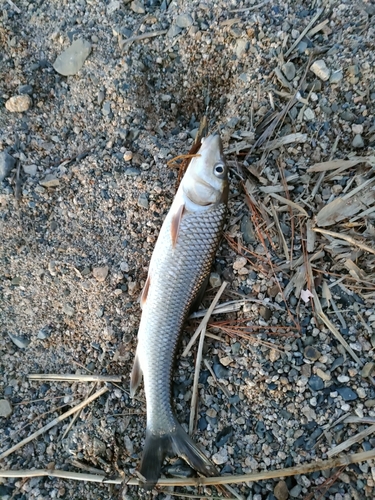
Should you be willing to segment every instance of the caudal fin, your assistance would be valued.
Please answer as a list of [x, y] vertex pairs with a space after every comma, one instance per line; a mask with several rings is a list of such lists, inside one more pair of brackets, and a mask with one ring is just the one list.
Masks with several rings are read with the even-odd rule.
[[178, 423], [176, 430], [170, 434], [161, 436], [155, 435], [148, 431], [146, 433], [146, 438], [141, 465], [140, 470], [141, 475], [145, 478], [145, 489], [151, 489], [158, 481], [163, 462], [167, 455], [176, 455], [183, 458], [193, 469], [205, 476], [213, 476], [218, 475], [217, 469], [198, 447]]

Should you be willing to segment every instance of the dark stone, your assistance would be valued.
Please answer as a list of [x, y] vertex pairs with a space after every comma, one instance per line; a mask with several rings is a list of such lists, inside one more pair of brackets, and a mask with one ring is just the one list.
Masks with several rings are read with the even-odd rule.
[[314, 376], [311, 376], [308, 382], [308, 384], [311, 389], [311, 390], [316, 391], [322, 390], [324, 387], [324, 383], [322, 379], [318, 376], [316, 375], [312, 375]]
[[30, 85], [24, 84], [26, 85], [20, 85], [18, 88], [19, 95], [20, 94], [32, 94], [33, 90], [33, 87]]
[[255, 432], [258, 436], [258, 437], [262, 439], [264, 438], [266, 429], [264, 424], [263, 421], [258, 421], [255, 427]]
[[337, 390], [339, 394], [346, 402], [349, 401], [353, 401], [357, 399], [358, 397], [357, 393], [354, 392], [351, 388], [347, 387], [343, 387], [338, 389]]
[[297, 449], [303, 447], [304, 447], [305, 439], [305, 438], [302, 434], [294, 443], [294, 448]]
[[213, 365], [213, 370], [217, 378], [222, 379], [229, 378], [230, 374], [231, 374], [231, 370], [218, 363]]
[[199, 379], [199, 383], [204, 384], [206, 384], [209, 376], [210, 376], [210, 372], [208, 370], [204, 370], [200, 372]]
[[304, 357], [312, 361], [317, 361], [321, 355], [321, 354], [315, 347], [311, 346], [307, 346], [304, 351]]
[[226, 427], [221, 431], [217, 434], [215, 442], [217, 447], [221, 447], [223, 446], [229, 441], [233, 434], [233, 430], [232, 427], [227, 426], [229, 427]]
[[208, 423], [207, 425], [207, 420], [203, 417], [201, 417], [198, 421], [198, 428], [200, 431], [204, 431], [207, 429]]
[[341, 366], [342, 366], [345, 361], [345, 358], [342, 356], [338, 356], [340, 357], [336, 358], [332, 364], [331, 369], [331, 371], [333, 371], [337, 368]]
[[277, 389], [277, 383], [276, 385], [273, 381], [272, 383], [268, 384], [268, 389], [271, 391], [273, 391]]

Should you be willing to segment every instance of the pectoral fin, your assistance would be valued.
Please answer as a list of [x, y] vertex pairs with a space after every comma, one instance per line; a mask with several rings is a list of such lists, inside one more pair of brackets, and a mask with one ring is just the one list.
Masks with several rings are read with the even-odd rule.
[[142, 370], [140, 366], [138, 355], [136, 354], [131, 374], [130, 391], [130, 397], [133, 398], [136, 392], [136, 391], [142, 380], [143, 375]]
[[173, 215], [171, 225], [171, 236], [173, 249], [176, 245], [180, 228], [180, 225], [182, 218], [184, 212], [185, 206], [183, 203], [178, 209], [176, 213]]

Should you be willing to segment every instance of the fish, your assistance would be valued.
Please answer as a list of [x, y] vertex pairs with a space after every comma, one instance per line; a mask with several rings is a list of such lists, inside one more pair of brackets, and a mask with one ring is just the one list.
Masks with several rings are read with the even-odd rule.
[[143, 487], [148, 491], [158, 482], [164, 458], [175, 455], [183, 458], [191, 467], [204, 476], [214, 476], [218, 474], [217, 469], [180, 425], [173, 411], [171, 399], [172, 373], [179, 339], [189, 313], [204, 292], [214, 258], [220, 242], [226, 218], [229, 186], [228, 175], [220, 136], [215, 134], [205, 138], [196, 156], [192, 159], [180, 184], [170, 209], [163, 223], [150, 261], [148, 275], [140, 299], [142, 311], [138, 334], [138, 339], [130, 383], [130, 396], [134, 396], [143, 378], [145, 391], [147, 416], [146, 435], [139, 472], [144, 479]]

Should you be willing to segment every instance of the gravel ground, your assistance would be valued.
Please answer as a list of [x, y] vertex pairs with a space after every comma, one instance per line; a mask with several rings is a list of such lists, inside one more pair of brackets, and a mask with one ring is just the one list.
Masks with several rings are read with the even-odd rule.
[[[65, 435], [68, 423], [61, 423], [1, 461], [1, 469], [55, 468], [83, 472], [97, 469], [109, 475], [133, 476], [140, 461], [145, 425], [143, 390], [137, 400], [129, 400], [128, 385], [140, 315], [138, 300], [158, 231], [175, 193], [177, 174], [166, 162], [189, 151], [201, 118], [206, 112], [211, 130], [220, 130], [231, 169], [230, 220], [213, 269], [212, 287], [224, 279], [230, 283], [220, 301], [248, 299], [238, 312], [213, 318], [215, 322], [232, 320], [230, 327], [218, 323], [210, 329], [223, 340], [207, 339], [204, 352], [205, 363], [200, 378], [196, 439], [216, 462], [222, 474], [238, 474], [293, 466], [327, 458], [328, 451], [375, 422], [374, 350], [375, 326], [373, 255], [343, 240], [310, 231], [315, 223], [337, 233], [349, 230], [373, 249], [374, 235], [372, 169], [375, 165], [374, 68], [375, 7], [371, 1], [285, 2], [224, 1], [136, 0], [53, 2], [4, 1], [0, 11], [0, 242], [0, 454], [99, 388], [93, 383], [28, 381], [30, 373], [69, 373], [123, 375], [124, 384], [110, 384], [110, 390], [88, 406]], [[236, 493], [247, 499], [371, 499], [375, 497], [375, 466], [370, 461], [349, 466], [330, 483], [334, 470], [236, 486]], [[143, 498], [142, 490], [43, 477], [24, 480], [0, 479], [0, 499], [98, 498]], [[196, 347], [187, 358], [178, 360], [173, 392], [179, 421], [188, 423]], [[330, 224], [322, 222], [322, 208], [357, 186], [359, 195], [350, 199], [369, 211], [354, 222], [336, 212]], [[332, 177], [308, 169], [318, 163], [356, 157], [368, 158]], [[304, 291], [311, 289], [313, 282], [326, 316], [354, 353], [353, 357], [321, 319]], [[347, 454], [375, 448], [371, 433], [345, 450]], [[248, 150], [289, 102], [289, 109], [267, 137]], [[167, 476], [176, 471], [188, 476], [189, 469], [173, 459], [164, 471]], [[153, 491], [154, 498], [174, 498], [172, 493]], [[187, 326], [183, 346], [196, 326], [192, 321]], [[239, 324], [251, 331], [247, 339], [239, 336]], [[209, 288], [205, 302], [207, 307], [216, 290]], [[309, 263], [304, 261], [306, 226]], [[197, 493], [192, 487], [175, 491]], [[285, 197], [299, 205], [291, 208]]]

